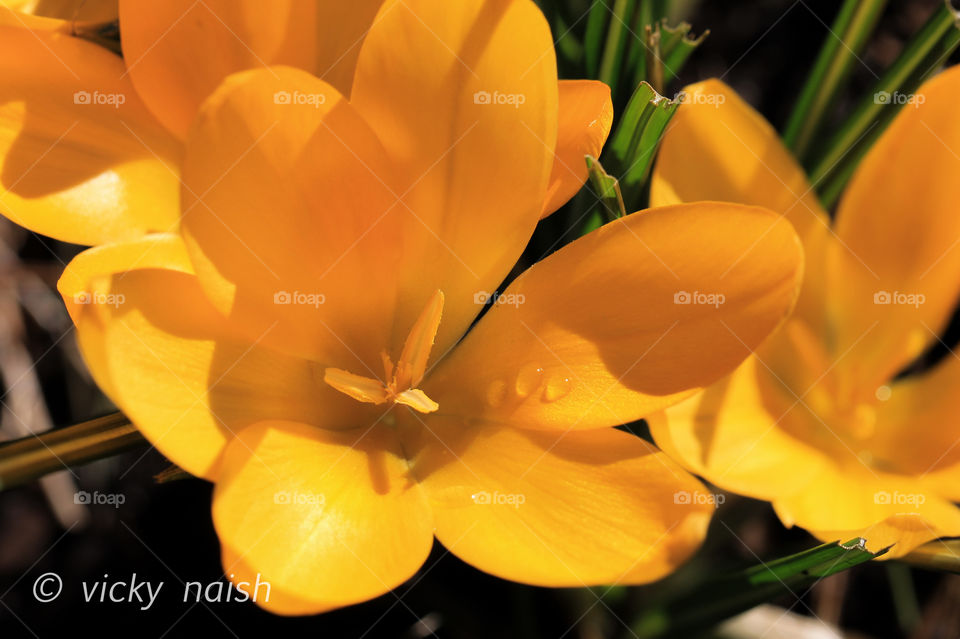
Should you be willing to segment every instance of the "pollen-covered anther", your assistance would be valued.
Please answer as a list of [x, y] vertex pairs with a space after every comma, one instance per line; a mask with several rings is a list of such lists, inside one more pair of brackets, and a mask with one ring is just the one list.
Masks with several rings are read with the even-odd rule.
[[429, 413], [437, 410], [440, 406], [417, 387], [424, 377], [428, 360], [440, 322], [444, 300], [443, 291], [437, 290], [426, 305], [406, 338], [399, 360], [394, 364], [386, 350], [381, 353], [385, 382], [375, 378], [358, 375], [336, 368], [325, 368], [324, 381], [335, 389], [361, 402], [379, 404], [390, 402], [404, 405], [423, 413]]

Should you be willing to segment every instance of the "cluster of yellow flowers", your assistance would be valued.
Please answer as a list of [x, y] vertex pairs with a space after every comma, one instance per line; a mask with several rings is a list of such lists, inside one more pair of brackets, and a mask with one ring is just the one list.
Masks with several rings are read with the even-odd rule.
[[[213, 513], [226, 572], [239, 582], [263, 573], [273, 585], [267, 608], [284, 615], [317, 612], [374, 598], [413, 576], [437, 539], [457, 556], [484, 571], [523, 583], [553, 586], [648, 583], [676, 569], [702, 542], [717, 499], [690, 472], [728, 490], [770, 501], [785, 524], [802, 526], [824, 540], [863, 536], [872, 550], [891, 545], [898, 556], [933, 538], [960, 534], [960, 427], [955, 416], [960, 358], [950, 357], [922, 377], [896, 377], [945, 327], [960, 291], [960, 225], [951, 178], [960, 174], [960, 71], [948, 70], [920, 89], [926, 100], [903, 111], [862, 163], [832, 223], [772, 127], [719, 80], [693, 85], [668, 132], [652, 180], [652, 208], [611, 222], [538, 262], [497, 294], [539, 222], [570, 199], [586, 180], [585, 154], [599, 155], [614, 119], [608, 88], [597, 81], [559, 81], [550, 27], [532, 0], [363, 0], [323, 2], [233, 0], [118, 2], [123, 57], [72, 34], [72, 23], [55, 17], [69, 3], [39, 1], [0, 6], [0, 48], [0, 90], [0, 212], [37, 233], [91, 247], [71, 261], [59, 283], [86, 361], [100, 387], [159, 450], [188, 472], [215, 483]], [[645, 418], [660, 449], [614, 427]]]

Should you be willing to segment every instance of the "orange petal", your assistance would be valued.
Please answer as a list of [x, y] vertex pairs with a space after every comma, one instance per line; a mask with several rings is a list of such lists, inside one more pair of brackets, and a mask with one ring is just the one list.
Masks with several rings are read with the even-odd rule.
[[841, 241], [834, 247], [829, 264], [830, 311], [835, 325], [835, 348], [839, 354], [851, 349], [837, 367], [847, 377], [848, 391], [853, 397], [872, 397], [876, 389], [923, 351], [947, 323], [960, 292], [960, 220], [956, 206], [956, 177], [960, 171], [960, 122], [955, 114], [960, 95], [960, 68], [952, 68], [924, 84], [916, 93], [917, 103], [907, 105], [864, 158], [840, 203], [835, 226]]
[[790, 394], [766, 368], [769, 364], [755, 356], [749, 358], [731, 375], [695, 396], [669, 408], [663, 413], [648, 417], [648, 423], [656, 444], [686, 468], [719, 487], [758, 499], [771, 499], [806, 485], [823, 466], [831, 461], [828, 454], [788, 430], [788, 420], [807, 419], [807, 413], [796, 397]]
[[[246, 428], [226, 449], [222, 473], [217, 482], [213, 506], [213, 520], [225, 551], [226, 569], [241, 568], [241, 574], [260, 573], [279, 594], [277, 613], [305, 614], [360, 602], [385, 593], [411, 577], [426, 559], [432, 546], [433, 521], [424, 494], [411, 476], [395, 433], [385, 428], [357, 429], [335, 433], [292, 422], [266, 422]], [[271, 602], [260, 602], [264, 608], [273, 609]]]
[[0, 9], [0, 185], [0, 211], [13, 221], [32, 230], [68, 242], [89, 245], [137, 237], [147, 232], [174, 229], [178, 214], [178, 170], [180, 148], [141, 103], [129, 80], [123, 78], [123, 63], [117, 56], [91, 43], [66, 35], [55, 20], [25, 22], [7, 9]]
[[375, 129], [399, 171], [398, 194], [413, 217], [404, 238], [403, 293], [395, 324], [395, 341], [403, 340], [422, 308], [423, 301], [436, 289], [443, 290], [447, 303], [437, 339], [437, 351], [442, 353], [461, 337], [481, 308], [473, 303], [476, 292], [492, 290], [506, 277], [531, 235], [541, 212], [556, 145], [558, 86], [552, 40], [548, 24], [534, 3], [527, 0], [488, 2], [481, 0], [395, 0], [385, 3], [360, 53], [351, 101]]
[[230, 74], [249, 69], [262, 69], [274, 65], [289, 65], [315, 72], [345, 93], [349, 92], [355, 60], [365, 34], [382, 0], [359, 0], [348, 5], [330, 2], [305, 2], [298, 0], [276, 0], [266, 3], [254, 0], [168, 0], [146, 4], [137, 0], [120, 0], [120, 19], [123, 50], [133, 82], [155, 115], [178, 136], [184, 137], [202, 101]]
[[611, 129], [614, 114], [609, 87], [601, 82], [589, 80], [561, 80], [559, 84], [559, 109], [558, 136], [554, 161], [547, 192], [547, 197], [541, 217], [546, 217], [558, 209], [575, 195], [587, 180], [588, 173], [584, 157], [588, 154], [594, 157], [599, 157]]
[[649, 444], [632, 435], [612, 429], [564, 433], [535, 433], [497, 427], [470, 427], [455, 419], [428, 418], [428, 431], [414, 423], [417, 440], [404, 436], [405, 448], [414, 452], [412, 470], [429, 496], [435, 515], [437, 537], [452, 553], [478, 568], [505, 579], [542, 586], [578, 587], [590, 585], [647, 583], [670, 573], [700, 545], [715, 506], [702, 485]]
[[801, 275], [802, 251], [790, 225], [765, 209], [718, 203], [697, 203], [649, 210], [615, 221], [561, 249], [520, 276], [458, 346], [426, 379], [422, 388], [440, 404], [441, 411], [530, 428], [595, 428], [627, 423], [664, 408], [732, 371], [778, 324], [792, 309]]
[[183, 231], [202, 284], [215, 306], [255, 339], [263, 335], [264, 342], [285, 352], [372, 377], [379, 376], [382, 349], [389, 344], [397, 286], [401, 224], [410, 214], [399, 206], [390, 186], [392, 170], [376, 137], [345, 99], [331, 86], [303, 71], [277, 66], [269, 71], [249, 71], [230, 77], [205, 104], [188, 141], [184, 166]]
[[38, 16], [42, 16], [72, 21], [89, 22], [105, 22], [118, 20], [118, 0], [1, 0], [0, 4], [16, 10]]
[[795, 493], [782, 496], [773, 502], [776, 512], [787, 525], [800, 525], [824, 539], [846, 541], [855, 536], [866, 537], [868, 549], [874, 552], [895, 543], [889, 558], [902, 556], [919, 545], [937, 537], [960, 535], [960, 509], [946, 500], [926, 490], [914, 479], [873, 472], [859, 464], [824, 467], [817, 477]]
[[710, 79], [684, 88], [685, 101], [671, 121], [664, 138], [651, 180], [651, 205], [655, 206], [704, 200], [724, 201], [763, 206], [785, 216], [794, 226], [804, 245], [807, 268], [804, 289], [796, 313], [818, 330], [824, 324], [822, 263], [824, 248], [829, 239], [829, 220], [803, 170], [782, 143], [774, 128], [732, 89], [720, 80]]
[[267, 418], [295, 419], [333, 428], [342, 426], [345, 418], [363, 410], [360, 405], [322, 383], [322, 368], [268, 349], [242, 335], [212, 307], [203, 294], [177, 235], [151, 236], [136, 242], [110, 245], [84, 252], [71, 262], [60, 282], [60, 290], [76, 323], [81, 350], [98, 384], [163, 454], [194, 475], [215, 479], [223, 446], [245, 425]]

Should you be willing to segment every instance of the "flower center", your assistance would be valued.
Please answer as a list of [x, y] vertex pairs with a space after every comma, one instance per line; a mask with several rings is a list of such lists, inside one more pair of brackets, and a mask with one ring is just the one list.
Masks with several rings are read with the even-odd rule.
[[394, 364], [386, 350], [381, 353], [385, 374], [383, 380], [354, 374], [338, 368], [326, 368], [323, 380], [333, 388], [361, 402], [376, 404], [392, 403], [404, 405], [423, 413], [435, 412], [440, 406], [417, 387], [423, 379], [429, 357], [440, 322], [444, 300], [443, 292], [438, 289], [430, 299], [406, 338], [399, 360]]

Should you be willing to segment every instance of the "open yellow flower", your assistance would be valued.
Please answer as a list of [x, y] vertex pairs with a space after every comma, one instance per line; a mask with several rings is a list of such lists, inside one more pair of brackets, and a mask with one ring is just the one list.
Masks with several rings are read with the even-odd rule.
[[[551, 197], [559, 199], [555, 173], [560, 98], [550, 29], [529, 0], [403, 0], [384, 5], [359, 54], [351, 98], [306, 72], [282, 66], [232, 75], [204, 104], [186, 142], [181, 234], [159, 234], [90, 249], [71, 262], [59, 285], [76, 325], [83, 353], [101, 387], [163, 453], [191, 473], [216, 483], [213, 511], [226, 573], [237, 582], [261, 574], [273, 587], [267, 608], [285, 614], [315, 612], [376, 597], [408, 579], [424, 563], [435, 537], [463, 560], [505, 579], [550, 586], [648, 582], [669, 573], [699, 545], [714, 507], [698, 482], [650, 444], [610, 426], [629, 423], [688, 396], [733, 370], [788, 313], [797, 295], [803, 252], [791, 226], [763, 208], [726, 204], [679, 205], [628, 216], [573, 242], [520, 275], [471, 329], [481, 309], [516, 262]], [[684, 291], [711, 296], [712, 304], [685, 303]]]
[[[135, 238], [149, 232], [176, 232], [179, 219], [180, 178], [187, 131], [202, 101], [232, 72], [278, 64], [293, 66], [313, 73], [349, 96], [357, 54], [382, 0], [290, 0], [263, 2], [256, 0], [166, 0], [162, 2], [120, 1], [119, 16], [124, 58], [70, 34], [73, 2], [21, 2], [12, 4], [68, 19], [36, 18], [0, 6], [0, 212], [23, 227], [65, 241], [89, 246]], [[544, 214], [554, 210], [580, 188], [586, 178], [583, 153], [598, 153], [609, 131], [612, 115], [607, 88], [596, 82], [560, 81], [561, 117], [552, 187], [545, 197]]]
[[779, 212], [794, 225], [805, 244], [807, 273], [797, 310], [788, 324], [730, 377], [671, 410], [651, 427], [657, 443], [692, 470], [724, 488], [770, 501], [785, 525], [799, 524], [824, 540], [865, 536], [872, 550], [896, 543], [889, 556], [899, 556], [933, 537], [960, 535], [960, 511], [950, 502], [960, 499], [960, 423], [956, 416], [960, 359], [953, 353], [927, 372], [901, 377], [897, 375], [943, 333], [960, 293], [960, 222], [956, 202], [956, 177], [960, 172], [960, 120], [955, 109], [960, 95], [960, 69], [954, 67], [923, 85], [862, 162], [845, 193], [833, 224], [818, 204], [811, 186], [769, 125], [727, 86], [714, 79], [688, 88], [690, 103], [682, 106], [666, 138], [653, 179], [652, 199], [660, 204], [708, 199], [762, 205]]

